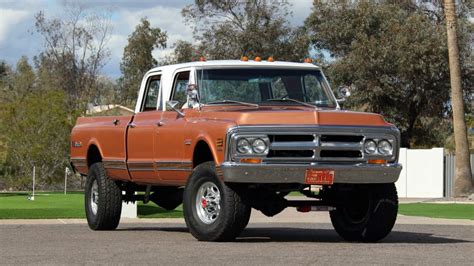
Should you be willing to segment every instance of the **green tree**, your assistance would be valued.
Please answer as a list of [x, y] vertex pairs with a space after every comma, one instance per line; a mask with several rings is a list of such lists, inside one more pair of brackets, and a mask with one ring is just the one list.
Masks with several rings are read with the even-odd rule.
[[[383, 114], [388, 120], [398, 126], [402, 134], [402, 143], [403, 147], [442, 145], [448, 132], [440, 132], [444, 117], [450, 112], [449, 97], [449, 78], [446, 36], [446, 30], [442, 14], [442, 7], [427, 8], [424, 4], [418, 4], [407, 1], [403, 2], [391, 1], [315, 1], [313, 11], [305, 23], [310, 34], [311, 42], [315, 48], [328, 51], [334, 59], [329, 66], [329, 76], [334, 84], [353, 84], [353, 95], [347, 103], [351, 108]], [[464, 42], [462, 57], [468, 54], [469, 47]], [[466, 67], [463, 75], [468, 75], [469, 71]]]
[[129, 36], [127, 45], [125, 46], [122, 61], [120, 65], [122, 76], [119, 80], [121, 102], [125, 105], [133, 108], [137, 98], [137, 95], [143, 75], [151, 68], [157, 65], [158, 62], [153, 58], [152, 53], [155, 48], [165, 48], [166, 46], [167, 34], [159, 28], [155, 28], [151, 27], [150, 23], [146, 18], [142, 18], [140, 22], [136, 27], [134, 32]]
[[[308, 41], [303, 28], [291, 26], [287, 19], [290, 14], [289, 3], [285, 1], [251, 0], [246, 1], [226, 0], [222, 1], [208, 0], [196, 0], [194, 4], [186, 6], [182, 11], [187, 23], [193, 27], [195, 39], [200, 43], [193, 48], [208, 59], [237, 59], [244, 55], [252, 58], [258, 55], [264, 59], [272, 55], [277, 60], [300, 61], [308, 55]], [[189, 53], [176, 53], [180, 55], [189, 55]]]
[[27, 189], [31, 183], [31, 172], [34, 165], [37, 170], [38, 184], [40, 188], [53, 183], [62, 177], [61, 173], [67, 163], [68, 153], [68, 136], [70, 132], [71, 125], [69, 117], [65, 92], [60, 89], [50, 90], [40, 87], [35, 72], [24, 56], [18, 62], [16, 70], [12, 75], [11, 83], [5, 91], [6, 95], [0, 111], [0, 135], [5, 142], [7, 151], [6, 158], [9, 170], [8, 175], [9, 185], [21, 189]]

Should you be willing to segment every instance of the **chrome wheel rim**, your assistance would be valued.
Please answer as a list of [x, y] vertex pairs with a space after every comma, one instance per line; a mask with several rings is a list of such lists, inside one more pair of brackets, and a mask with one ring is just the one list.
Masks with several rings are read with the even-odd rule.
[[221, 207], [220, 206], [220, 192], [218, 188], [214, 183], [210, 182], [206, 182], [200, 186], [197, 192], [196, 199], [196, 207], [197, 215], [202, 222], [206, 224], [211, 224], [216, 221], [219, 215]]
[[90, 207], [93, 214], [95, 215], [97, 214], [98, 206], [99, 193], [97, 181], [95, 179], [92, 184], [90, 196]]

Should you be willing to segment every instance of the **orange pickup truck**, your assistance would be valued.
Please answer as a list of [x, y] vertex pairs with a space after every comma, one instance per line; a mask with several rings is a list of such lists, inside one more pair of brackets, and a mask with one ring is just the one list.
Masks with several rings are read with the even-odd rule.
[[[398, 159], [400, 136], [398, 129], [377, 114], [343, 111], [340, 106], [341, 99], [336, 99], [321, 69], [310, 63], [301, 63], [243, 60], [195, 62], [164, 66], [152, 69], [144, 76], [139, 92], [134, 116], [80, 117], [71, 133], [71, 163], [75, 171], [87, 176], [85, 195], [85, 206], [89, 227], [94, 230], [114, 230], [119, 224], [122, 202], [151, 201], [170, 211], [182, 204], [186, 223], [193, 236], [199, 240], [210, 241], [228, 241], [238, 236], [248, 223], [252, 207], [268, 216], [276, 215], [287, 207], [295, 207], [299, 211], [328, 211], [334, 227], [338, 234], [348, 241], [378, 241], [390, 233], [395, 222], [398, 208], [398, 199], [394, 182], [398, 179], [401, 168]], [[294, 200], [288, 194], [295, 191], [307, 196], [308, 200]]]

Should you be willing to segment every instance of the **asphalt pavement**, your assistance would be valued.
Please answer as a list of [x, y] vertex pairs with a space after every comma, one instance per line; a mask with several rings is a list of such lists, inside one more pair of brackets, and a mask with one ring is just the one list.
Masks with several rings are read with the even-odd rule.
[[124, 219], [116, 231], [96, 232], [90, 230], [84, 220], [79, 219], [65, 220], [0, 220], [0, 264], [10, 265], [17, 264], [147, 264], [168, 265], [172, 264], [215, 265], [270, 265], [293, 264], [387, 264], [474, 265], [474, 220], [454, 220], [399, 216], [397, 224], [391, 234], [381, 242], [372, 244], [344, 242], [334, 231], [326, 213], [313, 213], [305, 214], [297, 213], [293, 210], [288, 210], [279, 216], [268, 218], [254, 211], [249, 226], [236, 241], [225, 243], [212, 243], [196, 241], [188, 232], [182, 219]]

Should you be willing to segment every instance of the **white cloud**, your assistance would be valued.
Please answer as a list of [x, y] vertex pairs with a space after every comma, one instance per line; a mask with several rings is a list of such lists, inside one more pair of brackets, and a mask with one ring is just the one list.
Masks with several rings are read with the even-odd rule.
[[16, 10], [10, 9], [0, 8], [0, 44], [6, 40], [9, 32], [15, 25], [28, 17], [29, 13], [28, 11], [22, 10]]
[[[113, 31], [107, 44], [107, 48], [111, 51], [110, 61], [104, 66], [103, 73], [113, 78], [120, 76], [119, 66], [128, 37], [134, 30], [142, 17], [147, 17], [153, 27], [158, 27], [167, 32], [168, 40], [166, 49], [157, 49], [153, 52], [153, 56], [158, 59], [172, 53], [172, 46], [177, 40], [193, 41], [191, 27], [185, 24], [180, 11], [185, 5], [195, 2], [191, 0], [133, 1], [129, 0], [125, 1], [103, 0], [99, 1], [86, 0], [83, 2], [94, 10], [110, 10], [112, 14]], [[34, 14], [43, 9], [47, 18], [64, 16], [62, 0], [45, 0], [41, 1], [35, 0], [0, 0], [0, 60], [4, 60], [13, 65], [23, 54], [31, 58], [39, 53], [43, 47], [42, 39], [38, 34], [34, 33]], [[302, 24], [311, 11], [313, 0], [290, 0], [290, 9], [293, 14], [289, 19], [292, 25], [298, 26]]]
[[173, 50], [171, 48], [176, 41], [181, 40], [192, 41], [192, 31], [189, 26], [185, 25], [184, 20], [181, 15], [181, 7], [162, 6], [158, 5], [156, 6], [144, 9], [123, 9], [121, 8], [117, 10], [113, 21], [114, 27], [113, 34], [108, 43], [108, 47], [111, 52], [111, 60], [106, 66], [104, 70], [115, 77], [119, 75], [119, 65], [123, 54], [123, 50], [127, 43], [128, 36], [134, 31], [136, 26], [140, 23], [141, 18], [146, 17], [150, 21], [151, 27], [158, 27], [162, 30], [167, 32], [167, 49], [157, 49], [153, 52], [153, 56], [157, 59], [171, 54]]
[[303, 25], [305, 19], [308, 17], [312, 10], [313, 5], [313, 1], [309, 0], [294, 0], [290, 1], [291, 8], [290, 9], [293, 13], [291, 18], [289, 18], [290, 22], [295, 26], [299, 26]]

